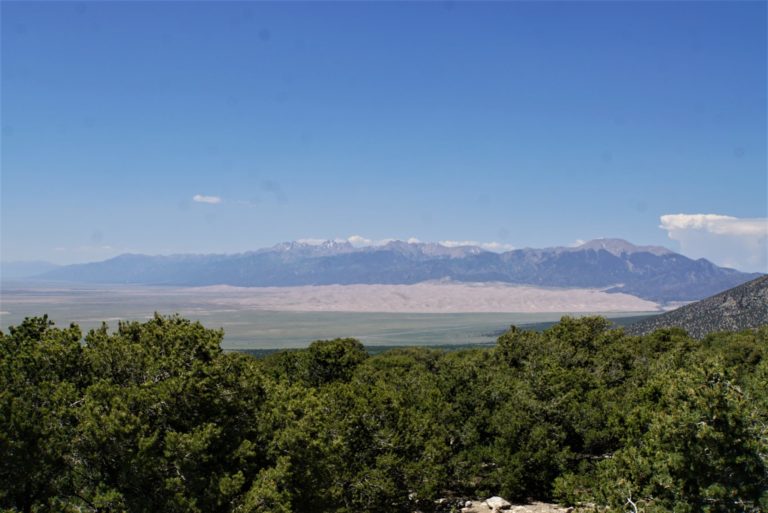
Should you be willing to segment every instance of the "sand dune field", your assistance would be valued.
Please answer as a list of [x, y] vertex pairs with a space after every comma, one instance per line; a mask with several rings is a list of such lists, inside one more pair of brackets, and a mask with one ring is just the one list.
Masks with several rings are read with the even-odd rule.
[[376, 312], [399, 313], [470, 313], [493, 312], [536, 313], [561, 312], [646, 312], [660, 309], [656, 303], [625, 294], [611, 293], [593, 289], [556, 289], [493, 283], [426, 282], [412, 285], [340, 285], [250, 288], [223, 286], [199, 287], [187, 290], [205, 298], [213, 304], [240, 308], [285, 311]]

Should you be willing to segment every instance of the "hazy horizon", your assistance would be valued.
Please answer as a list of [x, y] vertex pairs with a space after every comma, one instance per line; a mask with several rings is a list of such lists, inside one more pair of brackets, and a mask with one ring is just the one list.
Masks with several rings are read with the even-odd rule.
[[[500, 253], [517, 250], [567, 248], [576, 248], [590, 242], [605, 240], [615, 240], [627, 242], [635, 246], [642, 246], [659, 247], [670, 250], [670, 245], [658, 246], [639, 244], [616, 237], [601, 237], [590, 241], [576, 240], [569, 244], [562, 244], [546, 248], [516, 247], [510, 244], [487, 243], [471, 240], [462, 240], [424, 241], [414, 238], [410, 238], [406, 240], [394, 239], [371, 240], [358, 236], [351, 236], [344, 239], [301, 239], [294, 241], [281, 241], [272, 245], [260, 248], [254, 248], [240, 252], [232, 253], [213, 252], [207, 253], [198, 252], [182, 253], [140, 253], [127, 251], [116, 255], [95, 260], [86, 260], [63, 262], [56, 262], [49, 260], [4, 260], [0, 262], [2, 266], [37, 267], [60, 266], [92, 263], [107, 260], [116, 256], [131, 254], [143, 254], [149, 256], [165, 256], [190, 255], [202, 256], [211, 255], [234, 255], [271, 249], [281, 244], [296, 243], [312, 246], [319, 246], [326, 243], [350, 244], [354, 249], [373, 248], [381, 248], [392, 242], [402, 242], [410, 244], [436, 244], [446, 248], [475, 247], [485, 251]], [[757, 268], [753, 269], [734, 268], [742, 272], [768, 272], [768, 269]], [[36, 273], [31, 273], [25, 276], [17, 276], [15, 272], [11, 279], [24, 278]], [[674, 251], [693, 259], [698, 257], [687, 255], [683, 251]], [[721, 267], [729, 268], [728, 264]]]

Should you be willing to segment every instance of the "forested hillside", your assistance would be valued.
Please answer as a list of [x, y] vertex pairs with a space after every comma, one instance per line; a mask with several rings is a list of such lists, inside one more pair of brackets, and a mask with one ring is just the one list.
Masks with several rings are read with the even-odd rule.
[[78, 327], [56, 328], [45, 317], [29, 319], [0, 336], [0, 507], [10, 511], [177, 512], [403, 512], [436, 510], [436, 498], [499, 495], [515, 500], [545, 499], [567, 504], [593, 503], [619, 512], [636, 504], [639, 511], [766, 511], [768, 505], [768, 327], [740, 333], [710, 335], [697, 342], [678, 329], [661, 330], [644, 337], [630, 337], [601, 318], [566, 319], [541, 333], [510, 329], [492, 349], [444, 352], [415, 347], [369, 356], [359, 342], [350, 338], [315, 342], [306, 350], [280, 352], [261, 359], [219, 349], [223, 333], [178, 317], [157, 316], [145, 323], [122, 323], [114, 333], [102, 328], [83, 335]]

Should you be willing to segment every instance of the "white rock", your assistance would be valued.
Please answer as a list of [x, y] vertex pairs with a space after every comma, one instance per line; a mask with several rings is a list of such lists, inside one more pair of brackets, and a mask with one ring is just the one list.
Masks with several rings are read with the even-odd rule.
[[469, 500], [465, 502], [465, 508], [471, 508], [473, 505], [472, 501], [469, 501]]
[[511, 504], [503, 498], [496, 496], [486, 499], [485, 504], [492, 509], [496, 511], [508, 509], [511, 507]]

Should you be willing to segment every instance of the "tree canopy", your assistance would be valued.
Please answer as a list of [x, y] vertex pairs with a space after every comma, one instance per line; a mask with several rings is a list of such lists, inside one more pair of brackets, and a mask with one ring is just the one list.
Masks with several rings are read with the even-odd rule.
[[755, 512], [768, 510], [768, 327], [739, 333], [720, 333], [696, 342], [679, 329], [664, 329], [644, 337], [630, 337], [601, 317], [567, 318], [541, 333], [510, 328], [493, 348], [450, 351], [408, 347], [370, 356], [355, 339], [319, 340], [303, 350], [282, 351], [260, 359], [220, 350], [223, 333], [177, 316], [156, 316], [146, 322], [123, 322], [112, 332], [105, 325], [84, 335], [77, 325], [59, 329], [45, 317], [30, 318], [0, 335], [0, 507], [8, 511], [176, 512], [399, 512], [436, 510], [436, 498], [501, 495], [514, 500], [541, 499], [571, 504], [596, 504], [610, 511]]

